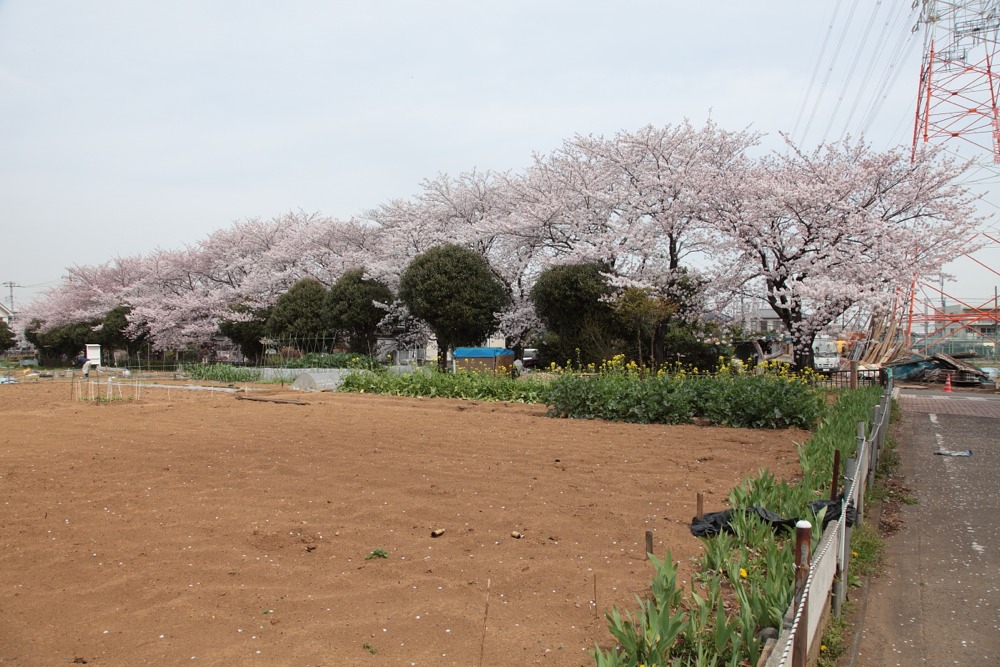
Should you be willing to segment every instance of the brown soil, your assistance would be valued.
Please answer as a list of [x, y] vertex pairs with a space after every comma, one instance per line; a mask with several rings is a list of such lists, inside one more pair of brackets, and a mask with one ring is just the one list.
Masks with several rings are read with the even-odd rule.
[[[808, 436], [803, 432], [633, 425], [545, 418], [543, 407], [379, 396], [275, 392], [254, 394], [306, 401], [308, 406], [234, 400], [232, 393], [144, 388], [139, 399], [99, 403], [74, 400], [74, 384], [49, 379], [39, 384], [0, 385], [0, 663], [17, 665], [91, 664], [96, 665], [590, 665], [594, 643], [611, 644], [602, 613], [613, 605], [634, 610], [634, 595], [647, 592], [653, 568], [644, 559], [644, 532], [652, 529], [658, 555], [669, 548], [688, 582], [701, 544], [687, 531], [698, 492], [704, 492], [706, 511], [722, 509], [729, 489], [764, 465], [784, 478], [798, 474], [796, 446]], [[387, 551], [388, 558], [365, 559], [375, 548]]]

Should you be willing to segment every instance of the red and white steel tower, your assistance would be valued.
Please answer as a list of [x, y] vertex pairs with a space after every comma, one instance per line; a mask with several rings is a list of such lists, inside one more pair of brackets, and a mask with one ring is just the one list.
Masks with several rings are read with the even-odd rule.
[[989, 152], [994, 162], [1000, 163], [1000, 116], [998, 112], [997, 99], [1000, 86], [996, 58], [1000, 49], [1000, 2], [996, 0], [966, 0], [962, 2], [923, 0], [920, 22], [924, 30], [924, 51], [921, 69], [913, 141], [914, 154], [920, 143], [941, 140], [968, 142]]
[[[924, 49], [919, 84], [912, 150], [914, 157], [921, 143], [945, 142], [968, 157], [989, 155], [993, 163], [1000, 163], [1000, 117], [997, 100], [1000, 89], [997, 56], [1000, 51], [1000, 0], [966, 0], [959, 2], [936, 0], [922, 0], [920, 23], [924, 30]], [[925, 281], [911, 288], [906, 346], [910, 347], [914, 324], [923, 325], [923, 338], [918, 351], [923, 352], [952, 338], [972, 334], [997, 349], [1000, 345], [998, 330], [1000, 319], [995, 288], [993, 299], [968, 302], [945, 293], [944, 286]], [[1000, 244], [999, 240], [986, 231], [980, 231], [978, 242]], [[968, 254], [969, 260], [1000, 276], [1000, 272]], [[944, 304], [946, 296], [958, 305], [949, 311]], [[922, 312], [916, 302], [923, 297]]]

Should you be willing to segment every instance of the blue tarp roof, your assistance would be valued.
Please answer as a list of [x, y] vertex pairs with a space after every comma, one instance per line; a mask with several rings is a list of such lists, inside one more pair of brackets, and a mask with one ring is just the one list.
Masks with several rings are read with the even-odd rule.
[[462, 347], [454, 349], [454, 358], [494, 358], [506, 355], [514, 355], [514, 351], [508, 349], [496, 347]]

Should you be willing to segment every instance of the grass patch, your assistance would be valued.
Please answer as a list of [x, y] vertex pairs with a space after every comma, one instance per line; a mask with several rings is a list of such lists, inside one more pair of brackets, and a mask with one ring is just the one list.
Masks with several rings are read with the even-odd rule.
[[884, 538], [876, 527], [869, 522], [865, 522], [851, 531], [851, 557], [850, 567], [854, 574], [861, 576], [876, 576], [882, 573], [884, 567], [886, 543]]
[[823, 633], [820, 646], [820, 651], [817, 662], [817, 667], [837, 667], [839, 659], [848, 649], [852, 635], [852, 625], [850, 620], [853, 610], [853, 603], [846, 601], [841, 608], [841, 614], [839, 618], [832, 618], [828, 623]]

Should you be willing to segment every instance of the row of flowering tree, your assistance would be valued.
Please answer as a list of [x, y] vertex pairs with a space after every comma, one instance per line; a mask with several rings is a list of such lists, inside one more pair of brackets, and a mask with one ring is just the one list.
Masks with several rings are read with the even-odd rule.
[[[911, 162], [908, 150], [875, 151], [862, 141], [846, 140], [807, 152], [788, 144], [783, 151], [760, 155], [759, 136], [749, 131], [727, 131], [709, 122], [699, 128], [687, 122], [603, 137], [575, 136], [519, 173], [472, 172], [428, 179], [414, 198], [386, 202], [356, 218], [344, 221], [298, 211], [269, 220], [241, 220], [187, 247], [111, 259], [100, 265], [71, 267], [63, 281], [27, 307], [21, 322], [39, 332], [76, 322], [100, 323], [116, 307], [127, 312], [126, 338], [145, 337], [160, 350], [202, 344], [223, 327], [258, 321], [292, 285], [307, 277], [328, 288], [352, 270], [388, 287], [395, 298], [381, 306], [397, 321], [410, 315], [398, 296], [401, 276], [416, 256], [441, 245], [458, 244], [479, 253], [504, 291], [496, 317], [498, 332], [514, 344], [531, 339], [545, 328], [530, 295], [543, 271], [559, 265], [600, 264], [621, 307], [639, 319], [654, 341], [682, 303], [692, 312], [723, 309], [734, 296], [764, 297], [796, 343], [796, 362], [805, 365], [816, 333], [853, 306], [881, 306], [918, 277], [937, 273], [943, 264], [965, 251], [979, 223], [971, 194], [958, 184], [967, 166], [930, 152]], [[692, 308], [690, 300], [694, 283], [703, 302]]]

